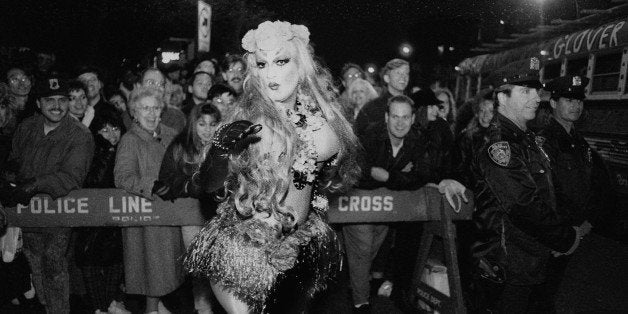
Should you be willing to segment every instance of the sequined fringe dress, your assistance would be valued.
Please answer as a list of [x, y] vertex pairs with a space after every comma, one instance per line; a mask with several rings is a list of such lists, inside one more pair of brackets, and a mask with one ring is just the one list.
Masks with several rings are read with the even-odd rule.
[[281, 302], [284, 297], [285, 286], [289, 285], [293, 296], [297, 289], [303, 300], [309, 299], [317, 292], [325, 289], [328, 281], [334, 277], [341, 267], [341, 254], [335, 233], [316, 210], [310, 210], [307, 220], [292, 232], [277, 238], [275, 231], [262, 221], [250, 218], [242, 218], [232, 204], [228, 201], [221, 204], [218, 210], [218, 215], [208, 222], [194, 240], [184, 259], [184, 268], [194, 276], [205, 278], [221, 285], [239, 299], [249, 305], [253, 312], [258, 313], [267, 312], [271, 303]]

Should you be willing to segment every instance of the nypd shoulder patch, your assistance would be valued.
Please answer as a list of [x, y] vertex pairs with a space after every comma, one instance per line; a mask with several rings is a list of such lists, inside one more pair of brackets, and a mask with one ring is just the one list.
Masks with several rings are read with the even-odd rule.
[[492, 161], [498, 165], [504, 167], [508, 166], [511, 156], [511, 150], [508, 142], [504, 141], [499, 141], [489, 146], [488, 150], [488, 154]]

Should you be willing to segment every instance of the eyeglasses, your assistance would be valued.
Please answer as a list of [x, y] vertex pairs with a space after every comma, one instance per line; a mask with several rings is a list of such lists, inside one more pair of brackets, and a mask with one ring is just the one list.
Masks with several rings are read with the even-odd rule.
[[50, 97], [45, 97], [44, 99], [43, 97], [43, 102], [45, 105], [49, 105], [58, 104], [65, 105], [69, 104], [69, 98], [67, 97], [56, 98]]
[[224, 100], [220, 98], [214, 98], [212, 102], [214, 102], [218, 104], [220, 104], [231, 105], [233, 102], [233, 100]]
[[138, 107], [139, 110], [145, 113], [159, 113], [163, 110], [162, 109], [161, 107], [151, 106], [144, 106], [142, 107]]
[[241, 73], [243, 72], [243, 68], [241, 67], [233, 67], [228, 69], [228, 72], [232, 73], [236, 72]]
[[23, 84], [29, 83], [29, 85], [31, 81], [29, 77], [25, 76], [20, 76], [22, 77], [11, 77], [9, 80], [11, 84], [12, 84], [25, 83]]
[[165, 86], [165, 82], [158, 82], [154, 80], [150, 79], [143, 81], [143, 84], [154, 87], [159, 87], [164, 88]]

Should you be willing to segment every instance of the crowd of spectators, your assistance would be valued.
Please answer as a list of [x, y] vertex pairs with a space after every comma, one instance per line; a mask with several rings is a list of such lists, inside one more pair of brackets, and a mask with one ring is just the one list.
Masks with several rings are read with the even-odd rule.
[[[100, 68], [89, 65], [79, 65], [75, 68], [56, 67], [54, 53], [46, 52], [37, 59], [20, 58], [5, 64], [0, 85], [0, 202], [4, 208], [28, 204], [32, 196], [42, 192], [56, 199], [80, 188], [119, 188], [150, 199], [160, 196], [165, 199], [191, 196], [200, 197], [187, 183], [204, 158], [221, 117], [227, 115], [242, 89], [245, 73], [244, 62], [239, 55], [229, 55], [220, 61], [205, 55], [191, 62], [189, 71], [179, 65], [149, 66], [142, 70], [125, 68], [118, 78], [112, 79]], [[184, 279], [180, 257], [199, 229], [192, 227], [134, 227], [124, 228], [106, 227], [5, 229], [3, 224], [2, 250], [4, 259], [0, 264], [1, 306], [11, 303], [15, 310], [27, 312], [70, 313], [70, 293], [83, 296], [83, 303], [97, 313], [129, 313], [124, 304], [124, 294], [145, 295], [145, 312], [168, 312], [160, 298], [180, 287]], [[210, 313], [208, 286], [194, 282], [195, 309], [200, 313]], [[174, 189], [166, 192], [160, 189], [159, 182], [166, 182]], [[167, 160], [161, 173], [162, 158]]]
[[[168, 200], [184, 197], [203, 197], [193, 178], [205, 157], [217, 126], [229, 117], [231, 108], [242, 92], [247, 70], [241, 56], [230, 54], [221, 59], [199, 58], [188, 66], [147, 67], [140, 72], [126, 69], [115, 79], [106, 79], [102, 71], [94, 66], [83, 66], [73, 70], [54, 67], [54, 54], [44, 53], [39, 64], [15, 63], [3, 70], [0, 86], [0, 200], [4, 208], [27, 203], [38, 192], [57, 198], [79, 188], [118, 188], [149, 199], [157, 197]], [[482, 93], [471, 103], [460, 106], [448, 88], [431, 89], [428, 85], [409, 88], [411, 72], [409, 62], [392, 58], [381, 70], [381, 86], [375, 86], [358, 64], [347, 63], [339, 74], [339, 109], [351, 124], [363, 147], [362, 178], [355, 188], [364, 189], [416, 190], [428, 184], [444, 189], [463, 190], [476, 184], [470, 167], [475, 152], [487, 142], [487, 129], [495, 111], [491, 90]], [[185, 282], [180, 259], [199, 227], [133, 227], [47, 228], [22, 230], [23, 247], [15, 250], [0, 262], [0, 301], [31, 309], [44, 308], [49, 313], [70, 313], [70, 291], [77, 289], [95, 313], [129, 313], [124, 304], [124, 293], [146, 296], [145, 312], [168, 313], [161, 299]], [[380, 294], [395, 297], [403, 299], [409, 285], [418, 249], [421, 222], [390, 224], [348, 224], [342, 230], [349, 269], [353, 305], [357, 311], [368, 311], [372, 289], [379, 289]], [[194, 281], [193, 290], [196, 311], [211, 314], [210, 291], [206, 283]], [[18, 240], [13, 229], [5, 234], [5, 243], [12, 237]]]

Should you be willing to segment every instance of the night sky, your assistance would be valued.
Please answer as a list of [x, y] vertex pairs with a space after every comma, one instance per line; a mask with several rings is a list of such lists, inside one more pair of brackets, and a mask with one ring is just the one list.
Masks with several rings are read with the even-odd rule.
[[[346, 60], [364, 64], [371, 61], [379, 65], [398, 55], [399, 44], [406, 42], [414, 46], [414, 53], [410, 57], [424, 72], [428, 72], [437, 64], [452, 65], [473, 54], [468, 50], [481, 42], [492, 42], [497, 35], [503, 37], [510, 33], [523, 31], [539, 23], [542, 7], [546, 20], [557, 18], [574, 18], [573, 1], [579, 1], [580, 8], [607, 8], [611, 0], [413, 0], [310, 0], [288, 1], [236, 0], [213, 0], [214, 13], [212, 36], [212, 50], [218, 55], [237, 49], [241, 36], [249, 29], [265, 19], [280, 19], [309, 26], [317, 54], [336, 72]], [[32, 0], [7, 0], [0, 3], [0, 46], [27, 46], [36, 49], [51, 49], [57, 53], [60, 64], [93, 63], [112, 68], [124, 58], [139, 60], [159, 46], [162, 40], [170, 36], [194, 38], [196, 23], [196, 2], [188, 0], [68, 0], [54, 1]], [[437, 48], [441, 44], [446, 52], [439, 56]], [[503, 26], [498, 25], [500, 18], [507, 23]]]

